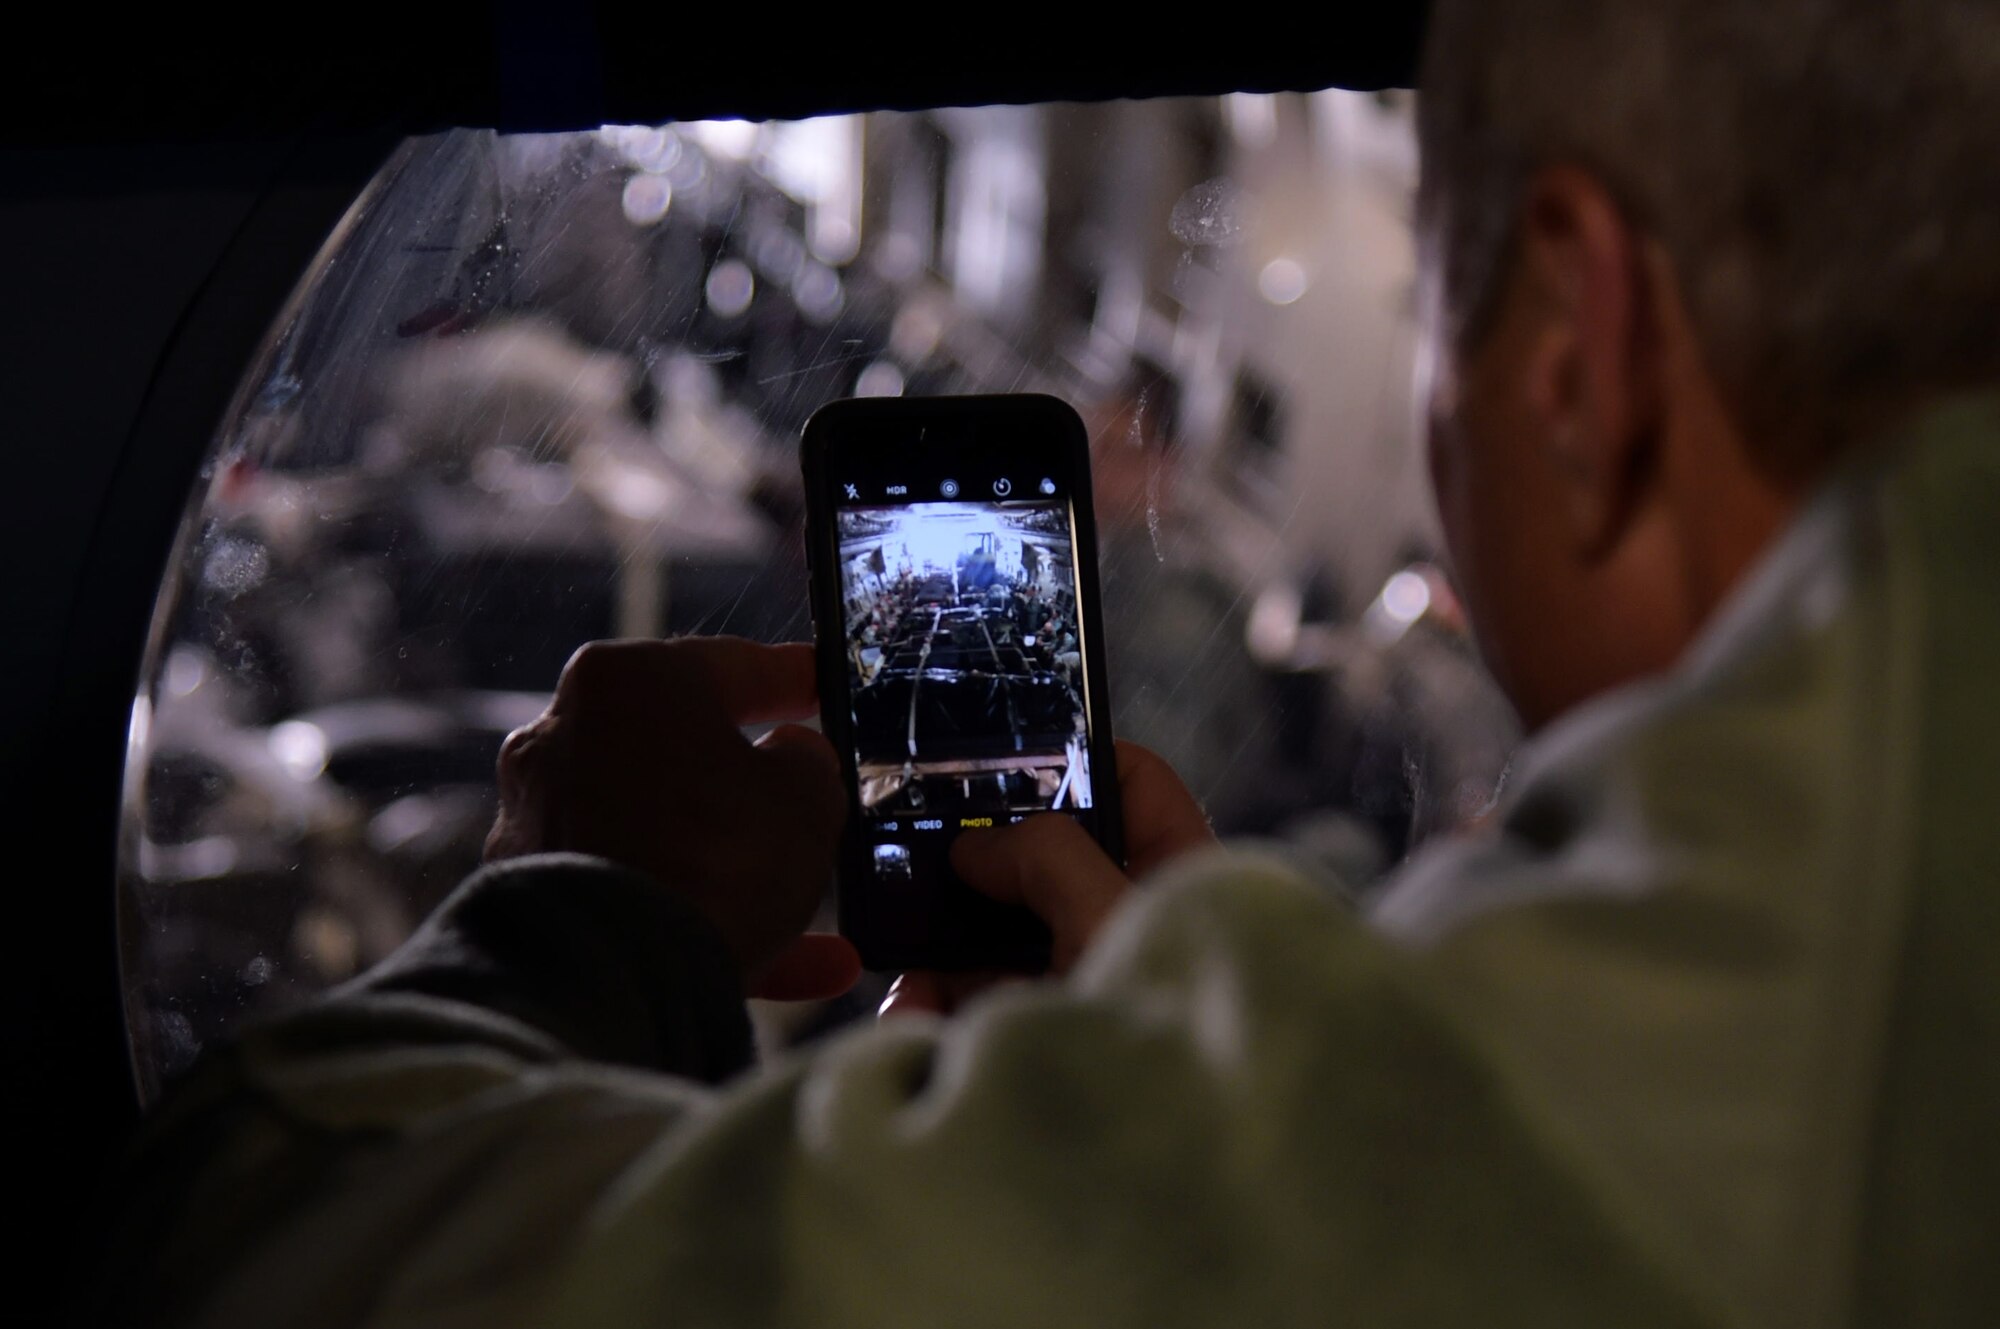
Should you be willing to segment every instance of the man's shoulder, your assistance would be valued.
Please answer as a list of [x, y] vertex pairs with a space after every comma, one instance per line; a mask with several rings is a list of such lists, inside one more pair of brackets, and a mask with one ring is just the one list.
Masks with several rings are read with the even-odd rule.
[[1803, 1289], [1846, 1285], [1870, 1151], [1865, 1121], [1884, 1074], [1879, 1032], [1896, 1001], [1908, 903], [1921, 889], [1920, 840], [1948, 832], [1922, 804], [1922, 716], [1940, 685], [1917, 624], [1925, 608], [1925, 541], [1883, 527], [1901, 484], [1854, 476], [1827, 489], [1719, 613], [1675, 672], [1584, 706], [1540, 736], [1520, 758], [1499, 823], [1490, 834], [1441, 846], [1414, 859], [1371, 906], [1370, 923], [1406, 948], [1484, 1048], [1518, 1070], [1523, 1082], [1616, 1187], [1662, 1214], [1697, 1264], [1715, 1270], [1743, 1305], [1771, 1309]]

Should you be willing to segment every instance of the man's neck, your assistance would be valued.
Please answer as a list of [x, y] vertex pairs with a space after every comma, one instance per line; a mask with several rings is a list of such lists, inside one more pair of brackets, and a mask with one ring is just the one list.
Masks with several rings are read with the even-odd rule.
[[1684, 397], [1673, 427], [1679, 436], [1666, 451], [1675, 472], [1670, 478], [1682, 527], [1681, 558], [1685, 603], [1695, 624], [1705, 624], [1788, 528], [1821, 474], [1782, 475], [1759, 459], [1785, 453], [1748, 434], [1715, 393], [1704, 391]]

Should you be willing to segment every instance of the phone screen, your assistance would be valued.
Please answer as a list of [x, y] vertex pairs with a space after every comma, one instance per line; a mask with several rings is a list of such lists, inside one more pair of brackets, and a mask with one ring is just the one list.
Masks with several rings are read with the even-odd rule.
[[[1043, 493], [1033, 500], [929, 501], [893, 506], [847, 506], [838, 514], [855, 754], [863, 813], [884, 837], [911, 830], [1013, 821], [1038, 811], [1086, 811], [1092, 807], [1088, 725], [1070, 514], [1053, 478], [1028, 481]], [[893, 861], [896, 842], [885, 837], [878, 857]]]
[[[823, 541], [835, 565], [824, 577], [839, 598], [837, 626], [819, 611], [823, 690], [837, 642], [844, 722], [828, 732], [846, 746], [854, 805], [842, 903], [860, 894], [870, 930], [919, 947], [979, 951], [978, 929], [996, 923], [949, 873], [948, 846], [959, 833], [1051, 812], [1073, 817], [1101, 839], [1103, 754], [1101, 661], [1095, 659], [1094, 544], [1089, 528], [1087, 462], [1078, 425], [1073, 438], [1028, 415], [1009, 424], [1002, 409], [975, 428], [899, 428], [894, 406], [876, 406], [876, 432], [859, 416], [823, 451], [820, 482], [832, 495]], [[911, 401], [905, 411], [922, 415], [927, 404]]]

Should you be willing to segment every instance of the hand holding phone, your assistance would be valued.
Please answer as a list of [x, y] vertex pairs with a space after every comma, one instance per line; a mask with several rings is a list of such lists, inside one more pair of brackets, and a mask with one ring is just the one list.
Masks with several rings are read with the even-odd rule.
[[[1169, 765], [1155, 752], [1121, 739], [1117, 744], [1117, 776], [1123, 811], [1129, 870], [1122, 871], [1074, 825], [1054, 817], [1031, 818], [1017, 827], [969, 833], [954, 845], [954, 864], [967, 882], [991, 898], [1025, 904], [1048, 924], [1053, 934], [1052, 970], [1061, 975], [1087, 950], [1107, 919], [1141, 879], [1183, 855], [1213, 846], [1217, 841], [1203, 808]], [[991, 987], [1022, 976], [998, 970], [941, 971], [918, 969], [900, 975], [879, 1012], [883, 1019], [915, 1014], [947, 1015]]]
[[752, 995], [784, 999], [826, 997], [847, 989], [857, 973], [853, 950], [838, 938], [802, 934], [821, 899], [845, 810], [835, 754], [820, 734], [783, 722], [753, 745], [740, 726], [807, 719], [815, 707], [814, 669], [810, 649], [720, 637], [594, 642], [572, 656], [542, 717], [510, 735], [497, 762], [501, 809], [485, 850], [489, 861], [560, 850], [590, 854], [645, 873], [707, 917], [730, 950]]
[[951, 844], [964, 831], [1013, 825], [1044, 811], [1069, 817], [1118, 863], [1122, 842], [1096, 590], [1096, 548], [1085, 429], [1073, 410], [1052, 396], [1015, 396], [863, 399], [832, 403], [808, 422], [802, 446], [823, 726], [842, 761], [851, 808], [838, 866], [841, 927], [872, 969], [1043, 968], [1050, 962], [1050, 930], [1028, 907], [997, 902], [967, 887], [951, 867]]

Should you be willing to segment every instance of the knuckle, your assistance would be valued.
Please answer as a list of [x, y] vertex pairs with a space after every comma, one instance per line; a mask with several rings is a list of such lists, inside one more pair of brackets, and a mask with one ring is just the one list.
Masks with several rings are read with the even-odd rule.
[[503, 765], [517, 764], [534, 744], [536, 731], [541, 722], [539, 718], [537, 720], [512, 730], [505, 738], [500, 751], [500, 760]]
[[612, 669], [618, 652], [614, 643], [603, 641], [590, 641], [578, 648], [570, 657], [560, 674], [557, 689], [558, 695], [567, 698], [587, 694], [601, 685], [608, 671]]
[[497, 761], [497, 772], [503, 788], [523, 777], [530, 752], [535, 742], [532, 725], [518, 728], [509, 733], [501, 746]]
[[503, 794], [531, 783], [540, 776], [547, 764], [558, 737], [559, 721], [549, 712], [534, 721], [510, 732], [502, 744], [496, 764], [497, 775]]

